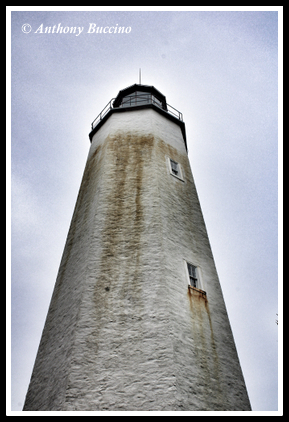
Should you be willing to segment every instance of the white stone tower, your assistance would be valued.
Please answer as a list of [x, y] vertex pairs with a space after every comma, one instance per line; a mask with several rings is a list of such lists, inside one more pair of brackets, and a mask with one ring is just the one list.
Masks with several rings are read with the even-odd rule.
[[137, 410], [142, 411], [192, 411], [251, 410], [249, 401], [228, 318], [187, 154], [186, 133], [181, 113], [167, 104], [165, 96], [152, 86], [136, 84], [121, 91], [93, 122], [90, 134], [91, 145], [77, 201], [27, 395], [24, 410], [57, 411]]

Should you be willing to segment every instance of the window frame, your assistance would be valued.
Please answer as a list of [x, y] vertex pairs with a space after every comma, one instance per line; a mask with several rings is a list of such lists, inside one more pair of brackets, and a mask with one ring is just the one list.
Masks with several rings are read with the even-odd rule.
[[[186, 273], [188, 287], [193, 289], [200, 290], [205, 293], [204, 287], [201, 274], [201, 270], [199, 266], [192, 262], [185, 259], [184, 258], [184, 262]], [[196, 277], [197, 283], [196, 281], [196, 286], [193, 286], [190, 281], [191, 281], [190, 275], [189, 272], [189, 265], [190, 265], [195, 268], [196, 273]]]
[[187, 266], [189, 278], [189, 284], [193, 287], [198, 288], [199, 284], [199, 279], [198, 274], [197, 267], [192, 264], [191, 264], [187, 262]]
[[[170, 157], [168, 157], [168, 162], [170, 174], [176, 178], [184, 182], [183, 173], [181, 164]], [[178, 171], [177, 175], [176, 173], [175, 175], [172, 165], [172, 163], [176, 164]]]

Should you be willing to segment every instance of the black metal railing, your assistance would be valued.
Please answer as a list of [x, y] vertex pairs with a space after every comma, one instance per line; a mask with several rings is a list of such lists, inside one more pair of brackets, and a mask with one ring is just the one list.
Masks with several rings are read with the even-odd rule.
[[93, 121], [91, 124], [91, 125], [92, 131], [104, 117], [113, 107], [113, 103], [115, 99], [116, 98], [112, 98], [109, 102], [99, 114]]
[[110, 110], [114, 108], [128, 108], [148, 104], [153, 104], [182, 121], [183, 121], [183, 114], [173, 107], [166, 103], [166, 108], [164, 108], [162, 103], [156, 97], [149, 93], [144, 93], [140, 95], [131, 95], [124, 97], [120, 105], [115, 107], [113, 105], [115, 98], [112, 98], [104, 108], [99, 114], [93, 121], [91, 125], [92, 130], [94, 129]]

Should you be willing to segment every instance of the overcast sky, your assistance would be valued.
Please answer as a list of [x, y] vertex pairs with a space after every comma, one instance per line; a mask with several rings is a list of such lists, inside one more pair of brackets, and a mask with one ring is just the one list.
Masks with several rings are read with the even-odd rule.
[[[103, 108], [121, 89], [138, 82], [138, 72], [142, 68], [142, 84], [154, 86], [165, 95], [169, 104], [182, 112], [186, 126], [189, 157], [199, 196], [241, 364], [253, 410], [278, 410], [277, 371], [278, 327], [275, 322], [278, 311], [277, 268], [277, 242], [278, 74], [278, 12], [262, 10], [229, 11], [173, 11], [13, 11], [11, 19], [11, 107], [12, 111], [11, 142], [12, 227], [11, 256], [12, 301], [11, 386], [12, 411], [22, 409], [79, 188], [90, 145], [88, 135], [91, 123]], [[87, 33], [92, 22], [98, 27], [126, 27], [126, 33]], [[83, 27], [81, 33], [56, 33], [57, 27]], [[51, 33], [44, 33], [45, 27], [51, 27]]]

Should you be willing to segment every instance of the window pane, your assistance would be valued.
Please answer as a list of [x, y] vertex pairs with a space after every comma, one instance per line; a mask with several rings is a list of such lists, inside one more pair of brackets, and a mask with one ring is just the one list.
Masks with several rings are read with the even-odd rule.
[[151, 102], [151, 94], [137, 91], [136, 91], [131, 94], [130, 94], [123, 98], [121, 105], [122, 106], [126, 107], [139, 105], [152, 103]]
[[194, 265], [188, 264], [188, 267], [189, 275], [193, 277], [197, 278], [196, 275], [196, 267], [192, 266]]
[[191, 286], [197, 288], [198, 286], [197, 269], [196, 267], [191, 264], [187, 263], [188, 270], [189, 274], [190, 284]]
[[179, 171], [178, 168], [178, 163], [177, 163], [172, 160], [170, 160], [171, 164], [171, 168], [173, 173], [177, 175]]
[[197, 279], [196, 278], [190, 277], [190, 283], [192, 287], [197, 287]]
[[161, 101], [154, 96], [152, 96], [152, 100], [153, 104], [155, 104], [159, 106], [160, 107], [162, 107], [162, 105]]

